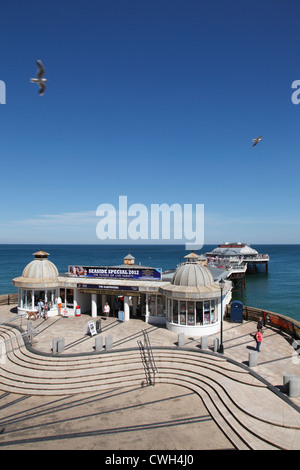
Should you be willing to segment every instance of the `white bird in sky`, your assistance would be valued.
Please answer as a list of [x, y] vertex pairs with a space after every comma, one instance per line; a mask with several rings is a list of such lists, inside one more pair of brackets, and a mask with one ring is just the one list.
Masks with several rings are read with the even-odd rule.
[[254, 147], [262, 140], [262, 136], [257, 137], [256, 139], [252, 139], [252, 140], [254, 143], [253, 142], [253, 147]]
[[38, 69], [37, 72], [37, 78], [32, 78], [29, 80], [33, 83], [37, 83], [39, 86], [40, 87], [39, 94], [41, 96], [44, 94], [46, 86], [45, 84], [48, 80], [45, 78], [43, 76], [45, 72], [45, 70], [41, 61], [42, 60], [37, 60]]

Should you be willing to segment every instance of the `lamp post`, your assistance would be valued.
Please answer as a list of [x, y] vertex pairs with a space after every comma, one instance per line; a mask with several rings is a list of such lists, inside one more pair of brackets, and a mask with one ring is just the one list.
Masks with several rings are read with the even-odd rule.
[[225, 282], [222, 278], [219, 282], [220, 287], [221, 291], [221, 323], [220, 336], [220, 340], [219, 353], [222, 354], [224, 353], [223, 338], [223, 298], [223, 291], [225, 284]]

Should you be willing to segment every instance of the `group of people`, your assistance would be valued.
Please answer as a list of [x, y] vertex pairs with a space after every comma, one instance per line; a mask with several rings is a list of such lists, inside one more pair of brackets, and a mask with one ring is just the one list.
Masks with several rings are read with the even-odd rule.
[[[45, 304], [42, 300], [43, 299], [39, 299], [39, 301], [37, 305], [38, 309], [38, 317], [41, 318], [48, 319], [48, 311], [50, 310], [51, 306], [46, 300]], [[61, 307], [62, 301], [60, 297], [55, 298], [55, 302], [57, 305], [59, 312], [60, 315], [61, 313]]]
[[48, 302], [46, 302], [44, 303], [40, 298], [37, 307], [38, 305], [38, 317], [40, 318], [44, 318], [46, 320], [48, 317], [48, 311], [50, 307], [49, 306]]

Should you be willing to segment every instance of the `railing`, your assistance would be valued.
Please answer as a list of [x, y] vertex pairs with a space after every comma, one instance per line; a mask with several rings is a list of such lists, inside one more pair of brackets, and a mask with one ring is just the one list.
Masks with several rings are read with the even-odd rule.
[[[4, 324], [10, 323], [14, 321], [19, 320], [20, 317], [15, 315], [14, 316], [0, 323], [0, 328], [1, 326], [2, 325], [6, 325]], [[22, 322], [22, 318], [21, 316], [21, 320]]]
[[[289, 317], [276, 313], [266, 310], [247, 306], [243, 306], [243, 319], [253, 321], [258, 321], [262, 316], [264, 325], [273, 327], [288, 334], [292, 337], [296, 339], [300, 339], [300, 322]], [[230, 305], [226, 305], [226, 316], [230, 317]]]
[[[141, 341], [137, 341], [141, 352], [142, 358], [143, 363], [146, 375], [147, 384], [155, 386], [155, 376], [158, 371], [155, 362], [151, 345], [148, 334], [147, 330], [143, 330], [144, 342], [144, 346]], [[153, 375], [153, 379], [152, 381], [151, 370]]]
[[14, 294], [12, 294], [0, 295], [0, 305], [6, 305], [17, 304], [18, 302], [18, 294], [16, 293]]
[[142, 361], [144, 367], [146, 379], [147, 386], [152, 384], [151, 373], [147, 359], [145, 351], [145, 348], [143, 344], [139, 339], [137, 342], [140, 350]]
[[20, 349], [20, 343], [23, 344], [27, 340], [31, 346], [34, 336], [38, 334], [40, 330], [36, 330], [32, 325], [30, 321], [27, 324], [27, 331], [21, 332], [12, 336], [4, 338], [8, 330], [1, 328], [1, 326], [5, 325], [10, 326], [8, 325], [19, 318], [15, 316], [11, 318], [1, 323], [0, 323], [0, 363], [5, 360], [5, 356], [8, 352], [12, 352], [16, 349]]
[[6, 339], [1, 339], [1, 330], [0, 333], [0, 361], [4, 359], [6, 354], [20, 348], [20, 344], [19, 340], [23, 340], [21, 341], [23, 342], [25, 338], [29, 336], [28, 332], [20, 333], [14, 337], [10, 337]]
[[151, 367], [154, 374], [155, 375], [158, 371], [155, 362], [152, 349], [149, 338], [148, 332], [145, 330], [143, 330], [144, 339], [146, 347], [148, 352], [148, 356]]

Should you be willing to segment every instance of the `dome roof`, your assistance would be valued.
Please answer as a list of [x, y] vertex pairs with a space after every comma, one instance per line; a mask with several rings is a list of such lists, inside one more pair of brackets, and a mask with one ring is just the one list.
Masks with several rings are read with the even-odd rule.
[[195, 262], [189, 262], [180, 266], [175, 272], [172, 281], [173, 285], [181, 286], [194, 287], [209, 286], [215, 283], [212, 275], [208, 269], [204, 266], [199, 263]]
[[38, 251], [40, 252], [34, 253], [35, 259], [32, 261], [24, 268], [22, 276], [23, 278], [38, 279], [52, 279], [58, 277], [58, 271], [56, 267], [52, 262], [47, 259], [48, 254], [42, 251]]

